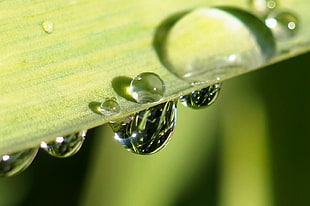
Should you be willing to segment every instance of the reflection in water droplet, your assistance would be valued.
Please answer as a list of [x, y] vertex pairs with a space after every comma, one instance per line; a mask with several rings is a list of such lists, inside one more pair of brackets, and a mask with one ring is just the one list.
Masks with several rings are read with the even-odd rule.
[[216, 8], [204, 8], [196, 9], [184, 14], [178, 18], [172, 18], [171, 21], [167, 20], [159, 27], [156, 33], [154, 41], [154, 46], [161, 61], [172, 73], [183, 79], [190, 81], [211, 82], [218, 77], [228, 76], [258, 67], [267, 62], [273, 55], [275, 51], [275, 42], [271, 31], [262, 21], [255, 16], [243, 10], [227, 7], [218, 7]]
[[151, 154], [156, 152], [160, 150], [167, 145], [175, 128], [177, 111], [176, 104], [177, 101], [168, 101], [170, 102], [163, 103], [139, 112], [124, 119], [119, 121], [109, 123], [115, 134], [114, 138], [124, 146], [128, 150], [134, 153], [139, 154]]
[[33, 149], [28, 149], [23, 151], [14, 153], [12, 154], [2, 155], [0, 161], [0, 176], [3, 177], [9, 177], [18, 174], [23, 171], [31, 164], [37, 153], [38, 149], [39, 148], [31, 148]]
[[294, 36], [297, 34], [298, 26], [298, 19], [293, 13], [285, 11], [281, 11], [279, 12], [273, 12], [269, 14], [265, 20], [265, 24], [271, 29], [275, 37], [280, 40], [285, 40]]
[[278, 2], [275, 0], [251, 0], [250, 3], [251, 7], [252, 7], [254, 12], [258, 14], [260, 16], [264, 16], [277, 7], [278, 7]]
[[214, 103], [218, 96], [221, 88], [221, 83], [217, 83], [203, 89], [194, 91], [187, 95], [181, 96], [180, 99], [181, 103], [187, 107], [195, 109], [200, 109], [209, 106]]
[[47, 152], [52, 156], [62, 158], [69, 157], [73, 155], [78, 152], [82, 145], [84, 141], [84, 137], [85, 137], [87, 131], [83, 129], [83, 131], [69, 135], [61, 137], [57, 137], [53, 142], [46, 143], [48, 142], [42, 142], [41, 144], [41, 148], [45, 150]]
[[46, 33], [51, 34], [53, 32], [54, 28], [54, 26], [52, 22], [48, 21], [44, 21], [42, 24], [42, 27]]
[[140, 74], [134, 78], [131, 82], [129, 90], [132, 95], [133, 98], [139, 103], [144, 104], [142, 103], [147, 103], [156, 102], [163, 98], [165, 91], [165, 85], [163, 81], [157, 74], [149, 72], [145, 72]]
[[116, 114], [120, 112], [120, 106], [116, 100], [116, 98], [110, 98], [112, 99], [107, 99], [102, 102], [99, 108], [99, 110], [101, 113], [102, 114], [108, 116]]

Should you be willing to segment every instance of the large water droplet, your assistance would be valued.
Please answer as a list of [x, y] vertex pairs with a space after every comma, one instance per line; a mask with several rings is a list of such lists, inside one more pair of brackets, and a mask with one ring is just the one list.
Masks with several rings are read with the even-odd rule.
[[265, 24], [271, 29], [275, 37], [280, 40], [285, 40], [292, 37], [296, 35], [298, 30], [298, 19], [293, 13], [286, 11], [281, 11], [279, 12], [273, 12], [269, 14], [265, 20]]
[[202, 8], [191, 11], [182, 15], [178, 18], [173, 17], [171, 21], [167, 20], [159, 27], [154, 40], [154, 46], [162, 63], [166, 66], [166, 68], [179, 77], [183, 79], [191, 81], [212, 82], [218, 77], [225, 77], [256, 68], [267, 62], [273, 55], [275, 51], [275, 42], [271, 31], [262, 21], [255, 16], [241, 9], [226, 7], [220, 7], [216, 8]]
[[142, 103], [147, 103], [156, 102], [163, 98], [165, 91], [165, 85], [163, 81], [157, 74], [149, 72], [144, 72], [135, 77], [131, 82], [129, 90], [132, 95], [133, 98], [139, 103], [144, 104]]
[[37, 153], [38, 149], [39, 148], [31, 148], [33, 149], [29, 149], [22, 151], [10, 154], [2, 155], [0, 161], [0, 176], [3, 177], [9, 177], [18, 174], [23, 171], [31, 164]]
[[181, 96], [180, 99], [181, 103], [187, 107], [195, 109], [200, 109], [209, 106], [214, 103], [218, 96], [221, 88], [221, 83], [217, 83], [203, 89], [194, 91], [187, 95]]
[[170, 101], [165, 103], [160, 104], [130, 116], [122, 120], [110, 123], [111, 127], [115, 133], [115, 139], [119, 142], [128, 150], [137, 154], [151, 154], [156, 152], [160, 150], [165, 146], [166, 146], [170, 139], [175, 127], [177, 110], [176, 105], [176, 101]]
[[105, 99], [100, 105], [99, 110], [101, 114], [108, 116], [113, 115], [119, 113], [121, 109], [120, 106], [116, 100], [116, 98], [113, 98], [109, 99]]
[[51, 34], [54, 30], [54, 26], [53, 22], [49, 21], [46, 21], [42, 22], [42, 27], [45, 32], [49, 34]]
[[76, 133], [70, 135], [57, 137], [54, 141], [50, 142], [42, 142], [41, 144], [41, 148], [45, 150], [47, 152], [52, 156], [62, 158], [70, 157], [71, 156], [78, 152], [82, 145], [84, 141], [84, 137], [85, 137], [87, 131], [83, 129], [83, 131]]

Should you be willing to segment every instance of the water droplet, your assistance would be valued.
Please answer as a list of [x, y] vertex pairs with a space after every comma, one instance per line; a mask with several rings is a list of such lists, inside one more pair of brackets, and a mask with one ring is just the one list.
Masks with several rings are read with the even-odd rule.
[[170, 102], [163, 103], [139, 112], [124, 119], [119, 121], [111, 122], [110, 125], [113, 130], [115, 134], [114, 138], [120, 143], [128, 150], [134, 153], [139, 154], [151, 154], [156, 152], [160, 150], [167, 145], [175, 128], [177, 111], [176, 104], [177, 101], [168, 101]]
[[285, 11], [281, 11], [279, 12], [273, 12], [269, 14], [265, 20], [265, 24], [271, 29], [275, 37], [280, 40], [285, 40], [292, 37], [296, 35], [298, 30], [298, 19], [293, 13]]
[[227, 7], [219, 7], [215, 8], [201, 8], [190, 11], [179, 18], [172, 18], [171, 21], [167, 20], [159, 27], [154, 40], [154, 46], [161, 61], [166, 67], [170, 71], [181, 78], [190, 81], [210, 82], [219, 77], [231, 75], [256, 68], [267, 62], [273, 55], [275, 51], [275, 42], [271, 31], [260, 19], [248, 12], [240, 9]]
[[2, 155], [0, 161], [0, 176], [3, 177], [8, 177], [16, 175], [23, 171], [31, 164], [37, 153], [38, 149], [39, 148], [32, 148], [26, 150], [10, 154]]
[[142, 103], [147, 103], [156, 102], [163, 98], [165, 91], [165, 85], [163, 81], [157, 74], [149, 72], [144, 72], [135, 77], [131, 82], [129, 90], [132, 95], [133, 98], [139, 103], [144, 104]]
[[66, 136], [56, 137], [54, 141], [50, 142], [42, 142], [41, 144], [41, 148], [45, 150], [47, 152], [52, 156], [62, 158], [70, 157], [71, 156], [78, 152], [82, 145], [84, 141], [84, 137], [85, 137], [87, 131], [83, 129], [83, 131], [69, 135]]
[[99, 110], [101, 114], [108, 116], [113, 115], [119, 113], [121, 108], [120, 107], [120, 106], [116, 100], [116, 98], [112, 98], [110, 99], [105, 99], [100, 105]]
[[43, 29], [46, 33], [51, 34], [53, 32], [54, 28], [54, 26], [52, 22], [50, 21], [45, 21], [43, 22], [42, 23], [42, 27]]
[[200, 109], [209, 106], [214, 103], [218, 96], [221, 88], [221, 83], [216, 83], [203, 89], [194, 91], [187, 95], [182, 96], [180, 97], [180, 101], [184, 106], [195, 109]]
[[250, 3], [251, 7], [252, 7], [254, 12], [260, 16], [264, 16], [277, 7], [278, 7], [278, 2], [275, 0], [251, 0]]

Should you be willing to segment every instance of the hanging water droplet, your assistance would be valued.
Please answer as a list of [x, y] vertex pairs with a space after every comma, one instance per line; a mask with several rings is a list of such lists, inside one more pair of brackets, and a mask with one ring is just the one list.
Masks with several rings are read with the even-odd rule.
[[78, 152], [82, 145], [84, 141], [84, 138], [86, 134], [87, 130], [83, 130], [83, 131], [76, 133], [70, 135], [57, 137], [54, 141], [50, 142], [42, 142], [41, 144], [41, 148], [45, 150], [47, 152], [52, 156], [62, 158], [70, 157], [71, 156]]
[[273, 55], [275, 51], [275, 42], [271, 31], [260, 19], [248, 12], [240, 9], [227, 7], [218, 7], [216, 8], [204, 8], [196, 9], [184, 14], [177, 18], [175, 17], [170, 20], [165, 21], [157, 30], [154, 41], [154, 46], [161, 61], [166, 67], [170, 71], [181, 78], [190, 81], [211, 82], [218, 77], [227, 76], [257, 68], [268, 61]]
[[284, 40], [292, 37], [296, 35], [298, 30], [298, 19], [293, 13], [285, 11], [281, 11], [279, 12], [273, 12], [269, 14], [265, 20], [265, 24], [271, 29], [275, 37], [280, 40]]
[[114, 138], [124, 146], [128, 150], [137, 154], [151, 154], [156, 152], [160, 150], [167, 145], [175, 128], [177, 111], [176, 104], [177, 101], [168, 101], [170, 102], [163, 103], [139, 112], [124, 119], [119, 121], [111, 122], [110, 125], [113, 130], [115, 134]]
[[39, 148], [32, 148], [26, 150], [10, 154], [2, 155], [0, 161], [0, 176], [3, 177], [9, 177], [18, 174], [23, 171], [31, 164], [37, 153], [38, 149]]
[[42, 27], [43, 29], [46, 33], [51, 34], [53, 32], [54, 28], [54, 26], [52, 22], [50, 21], [45, 21], [43, 22], [42, 23]]
[[120, 106], [116, 100], [116, 98], [110, 98], [112, 99], [107, 99], [103, 101], [100, 105], [99, 110], [101, 113], [102, 114], [108, 116], [113, 115], [119, 113], [121, 108], [120, 107]]
[[156, 102], [163, 98], [165, 91], [165, 85], [163, 81], [157, 74], [150, 72], [144, 72], [135, 77], [131, 82], [129, 90], [132, 95], [133, 98], [139, 103], [144, 104], [142, 103], [147, 103]]
[[209, 106], [214, 103], [218, 96], [221, 88], [221, 83], [217, 83], [203, 89], [194, 91], [187, 95], [181, 96], [180, 99], [181, 103], [185, 106], [188, 107], [195, 109], [200, 109]]
[[278, 7], [278, 2], [275, 0], [251, 0], [250, 3], [251, 7], [253, 8], [254, 12], [260, 16], [264, 16], [277, 7]]

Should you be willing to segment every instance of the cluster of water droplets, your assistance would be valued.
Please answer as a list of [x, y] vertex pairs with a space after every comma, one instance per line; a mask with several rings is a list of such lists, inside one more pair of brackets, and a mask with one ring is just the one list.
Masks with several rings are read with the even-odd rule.
[[[179, 97], [180, 102], [185, 106], [194, 109], [200, 109], [211, 105], [218, 97], [222, 84], [219, 80], [222, 75], [229, 76], [229, 74], [237, 73], [241, 68], [254, 68], [263, 64], [270, 60], [274, 54], [275, 46], [273, 35], [277, 38], [284, 39], [295, 35], [298, 22], [297, 17], [289, 12], [276, 10], [278, 3], [273, 0], [253, 0], [252, 4], [257, 16], [241, 9], [226, 7], [202, 8], [176, 15], [166, 21], [159, 28], [153, 44], [160, 60], [167, 69], [178, 77], [187, 81], [191, 84], [194, 82], [204, 84], [210, 82], [214, 83], [204, 88]], [[130, 151], [137, 154], [152, 154], [164, 148], [170, 140], [176, 124], [177, 106], [178, 100], [171, 100], [146, 109], [123, 118], [109, 123], [115, 134], [113, 138]], [[129, 92], [136, 103], [143, 104], [158, 102], [164, 97], [166, 88], [164, 81], [157, 74], [150, 72], [143, 72], [132, 79], [129, 88]], [[78, 152], [82, 145], [87, 131], [84, 130], [73, 134], [57, 137], [52, 141], [41, 143], [40, 147], [52, 156], [62, 158], [69, 157]], [[6, 177], [15, 175], [26, 169], [31, 163], [40, 148], [33, 148], [10, 154], [2, 155], [0, 161], [0, 176]], [[121, 110], [120, 105], [115, 97], [103, 99], [96, 110], [102, 115], [109, 116], [118, 114]], [[46, 33], [51, 34], [55, 28], [51, 21], [44, 21], [41, 26]], [[264, 19], [262, 22], [259, 18]]]
[[278, 40], [285, 40], [289, 39], [293, 37], [298, 33], [299, 23], [298, 17], [293, 12], [286, 9], [282, 9], [279, 5], [278, 1], [274, 0], [252, 0], [251, 3], [253, 11], [254, 12], [265, 22], [266, 26], [272, 30], [274, 37]]
[[32, 148], [10, 154], [6, 154], [1, 156], [0, 163], [0, 177], [10, 177], [16, 175], [20, 173], [30, 166], [37, 154], [40, 148], [47, 152], [49, 155], [60, 158], [64, 158], [69, 157], [73, 155], [79, 151], [84, 141], [85, 136], [87, 131], [83, 129], [83, 131], [64, 136], [57, 137], [53, 140], [48, 142], [42, 142], [40, 146], [35, 148]]
[[[114, 132], [115, 133], [114, 138], [129, 151], [138, 154], [152, 154], [162, 149], [169, 141], [174, 130], [176, 122], [177, 106], [177, 101], [173, 100], [150, 107], [147, 109], [133, 114], [120, 120], [110, 122], [109, 124]], [[163, 97], [165, 93], [165, 83], [157, 74], [150, 72], [144, 72], [133, 78], [130, 84], [129, 89], [130, 94], [137, 103], [142, 104], [152, 103], [160, 101]]]

